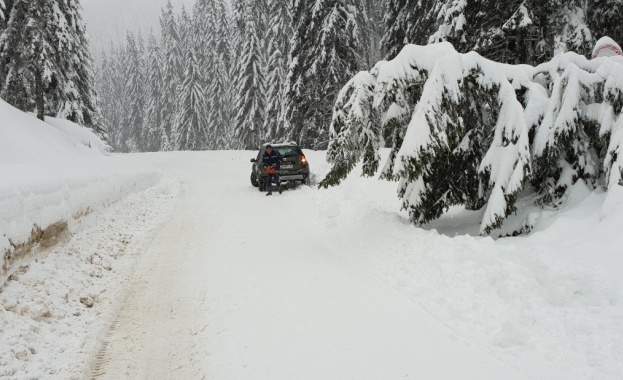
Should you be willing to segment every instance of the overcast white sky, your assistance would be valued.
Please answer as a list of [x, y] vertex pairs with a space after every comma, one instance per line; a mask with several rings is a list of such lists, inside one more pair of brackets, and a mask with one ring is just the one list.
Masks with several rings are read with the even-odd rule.
[[[116, 43], [124, 40], [127, 29], [135, 30], [142, 29], [145, 33], [152, 27], [158, 31], [159, 23], [160, 8], [166, 6], [167, 0], [81, 0], [84, 11], [83, 18], [86, 23], [91, 42], [91, 47], [96, 57], [102, 48], [106, 48], [111, 40]], [[181, 9], [181, 4], [185, 4], [190, 9], [196, 0], [171, 0], [176, 10]]]

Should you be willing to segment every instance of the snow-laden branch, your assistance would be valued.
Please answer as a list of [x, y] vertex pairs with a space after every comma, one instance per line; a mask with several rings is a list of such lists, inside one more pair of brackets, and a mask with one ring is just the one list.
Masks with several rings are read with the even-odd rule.
[[496, 63], [474, 53], [460, 54], [448, 42], [426, 46], [407, 45], [394, 60], [377, 64], [370, 72], [362, 72], [350, 81], [338, 96], [331, 131], [334, 140], [329, 147], [329, 160], [334, 166], [322, 186], [337, 185], [362, 158], [366, 176], [377, 173], [379, 166], [378, 150], [384, 140], [393, 150], [380, 173], [382, 178], [399, 180], [399, 194], [414, 223], [421, 224], [438, 218], [450, 205], [463, 205], [471, 209], [485, 208], [480, 233], [486, 234], [501, 227], [505, 219], [516, 210], [515, 201], [528, 182], [535, 188], [540, 204], [557, 206], [563, 200], [569, 186], [581, 179], [594, 189], [603, 182], [610, 186], [623, 183], [623, 116], [623, 56], [590, 60], [574, 53], [563, 54], [537, 67]]

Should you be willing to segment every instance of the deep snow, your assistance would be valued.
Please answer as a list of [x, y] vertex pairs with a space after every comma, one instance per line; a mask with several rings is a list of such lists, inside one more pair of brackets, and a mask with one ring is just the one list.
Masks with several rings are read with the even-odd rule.
[[[617, 379], [622, 376], [621, 363], [623, 319], [620, 254], [621, 237], [612, 233], [620, 224], [621, 211], [613, 208], [604, 220], [598, 206], [606, 195], [577, 190], [577, 203], [558, 215], [549, 215], [550, 223], [528, 237], [495, 240], [466, 235], [454, 237], [447, 224], [444, 233], [412, 227], [406, 215], [395, 212], [397, 201], [387, 189], [394, 184], [354, 176], [337, 189], [321, 190], [302, 188], [268, 199], [247, 183], [252, 152], [213, 152], [209, 153], [170, 153], [124, 156], [135, 166], [150, 162], [163, 170], [165, 177], [181, 183], [180, 199], [164, 225], [151, 234], [154, 240], [141, 248], [142, 255], [124, 287], [129, 292], [113, 325], [99, 358], [91, 363], [92, 375], [104, 378], [333, 378], [546, 379]], [[98, 293], [99, 301], [90, 310], [107, 315], [125, 292]], [[28, 373], [50, 356], [45, 350], [22, 359], [11, 359]], [[63, 373], [78, 373], [86, 369], [65, 356], [49, 362]], [[323, 152], [306, 152], [317, 174], [326, 170]], [[54, 335], [52, 331], [28, 336], [34, 343]], [[123, 225], [128, 234], [136, 229], [133, 222]], [[108, 229], [101, 230], [98, 238], [107, 241]], [[77, 332], [68, 342], [85, 341]], [[103, 277], [121, 278], [102, 270]], [[9, 283], [6, 292], [22, 283]], [[147, 200], [154, 194], [146, 193], [138, 198]]]
[[108, 146], [89, 130], [67, 121], [47, 118], [45, 123], [33, 116], [19, 111], [0, 99], [0, 253], [0, 284], [4, 281], [20, 263], [19, 255], [15, 256], [15, 247], [28, 241], [33, 230], [39, 228], [43, 230], [59, 222], [70, 223], [82, 215], [122, 199], [127, 194], [145, 189], [158, 183], [161, 177], [160, 171], [152, 165], [145, 163], [134, 165], [122, 157], [107, 157]]
[[[302, 378], [569, 379], [619, 379], [623, 377], [622, 237], [618, 232], [623, 221], [623, 195], [618, 187], [606, 194], [575, 186], [564, 211], [544, 211], [530, 236], [495, 240], [477, 237], [479, 216], [456, 208], [434, 224], [422, 229], [412, 227], [405, 213], [397, 213], [400, 202], [392, 191], [396, 184], [354, 175], [337, 188], [321, 190], [305, 187], [268, 198], [249, 185], [251, 152], [161, 153], [105, 157], [85, 146], [79, 129], [58, 138], [61, 149], [27, 153], [19, 162], [0, 161], [2, 177], [0, 197], [0, 235], [28, 233], [32, 223], [69, 216], [69, 235], [52, 249], [38, 251], [10, 270], [12, 276], [0, 291], [0, 376], [8, 378], [249, 378], [253, 379]], [[328, 171], [324, 152], [305, 152], [319, 178]], [[75, 149], [82, 151], [68, 158], [62, 155]], [[35, 121], [27, 123], [33, 128], [47, 127]], [[34, 154], [51, 154], [45, 161]]]

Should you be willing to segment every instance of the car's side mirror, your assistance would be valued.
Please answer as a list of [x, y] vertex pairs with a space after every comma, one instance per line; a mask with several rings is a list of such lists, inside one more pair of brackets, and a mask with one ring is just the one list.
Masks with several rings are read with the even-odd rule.
[[255, 163], [258, 161], [255, 159], [251, 159], [250, 163], [251, 161], [251, 163]]

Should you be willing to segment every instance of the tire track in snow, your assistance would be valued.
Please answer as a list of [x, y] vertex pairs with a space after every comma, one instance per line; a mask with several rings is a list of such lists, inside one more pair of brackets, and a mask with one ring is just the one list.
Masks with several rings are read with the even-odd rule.
[[191, 221], [205, 219], [205, 210], [211, 208], [208, 203], [205, 208], [193, 207], [194, 198], [183, 196], [192, 193], [193, 185], [186, 184], [182, 190], [182, 198], [176, 207], [172, 218], [160, 231], [143, 256], [142, 261], [137, 267], [134, 280], [118, 315], [110, 330], [91, 374], [92, 379], [143, 378], [148, 379], [201, 378], [200, 372], [201, 359], [200, 346], [197, 342], [207, 325], [199, 316], [206, 314], [206, 298], [201, 281], [201, 268], [195, 265], [197, 252], [196, 241], [203, 242], [195, 236], [201, 233], [201, 228]]

